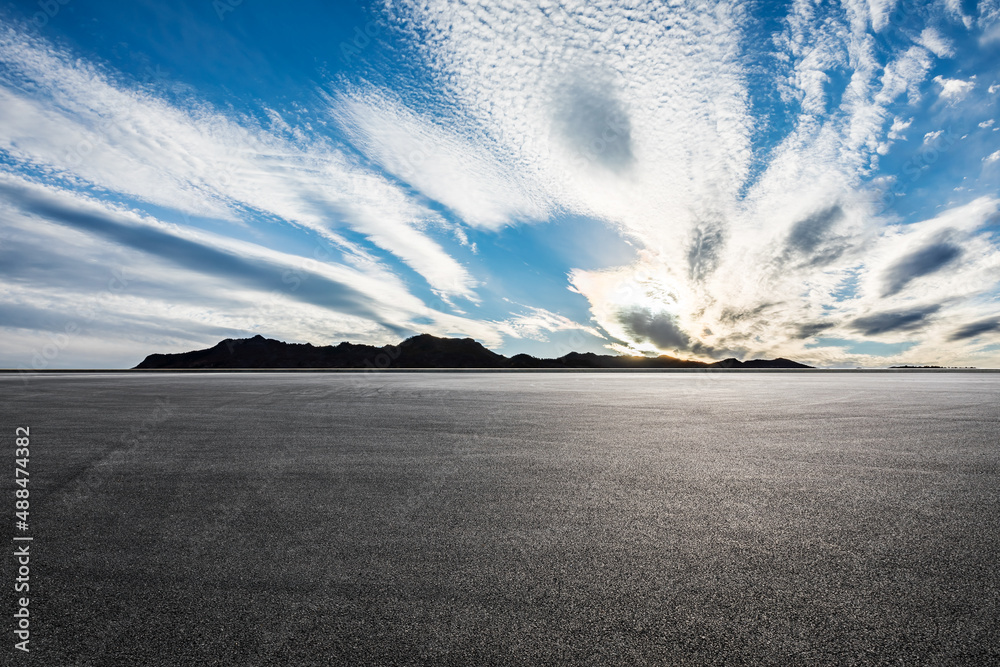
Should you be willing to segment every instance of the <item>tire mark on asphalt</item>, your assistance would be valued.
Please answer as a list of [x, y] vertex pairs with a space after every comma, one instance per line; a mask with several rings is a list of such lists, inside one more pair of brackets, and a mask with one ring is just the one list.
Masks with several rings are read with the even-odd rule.
[[136, 450], [150, 438], [162, 439], [162, 433], [157, 431], [157, 427], [174, 415], [175, 409], [169, 398], [163, 399], [157, 398], [155, 407], [148, 417], [120, 435], [117, 442], [106, 448], [88, 461], [76, 467], [64, 478], [53, 483], [47, 491], [50, 496], [63, 495], [63, 502], [68, 505], [85, 500], [102, 487], [108, 481], [104, 471], [109, 472], [130, 462], [134, 456]]

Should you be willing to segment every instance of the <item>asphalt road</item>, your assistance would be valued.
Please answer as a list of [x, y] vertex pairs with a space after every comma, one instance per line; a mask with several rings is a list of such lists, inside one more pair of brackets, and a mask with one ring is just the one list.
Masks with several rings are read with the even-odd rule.
[[[739, 374], [438, 374], [428, 375], [139, 375], [0, 377], [5, 459], [0, 471], [13, 536], [14, 427], [31, 427], [31, 655], [15, 653], [10, 612], [0, 663], [53, 665], [225, 665], [996, 664], [1000, 659], [1000, 375], [946, 374], [827, 375]], [[3, 609], [14, 610], [14, 557], [2, 558]]]

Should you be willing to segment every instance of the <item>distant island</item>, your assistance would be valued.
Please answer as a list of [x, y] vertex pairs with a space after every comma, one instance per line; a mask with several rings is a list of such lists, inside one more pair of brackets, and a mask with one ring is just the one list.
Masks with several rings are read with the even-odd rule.
[[950, 366], [944, 367], [937, 365], [900, 365], [896, 366], [890, 366], [889, 369], [908, 369], [912, 370], [927, 369], [962, 370], [967, 370], [976, 369], [976, 367], [968, 366]]
[[786, 359], [740, 361], [732, 358], [712, 363], [680, 359], [664, 355], [656, 357], [605, 355], [571, 352], [556, 359], [541, 359], [522, 353], [509, 358], [491, 351], [472, 338], [441, 338], [426, 333], [405, 340], [398, 345], [380, 347], [344, 342], [334, 346], [314, 346], [308, 343], [294, 344], [266, 338], [260, 335], [245, 339], [226, 339], [211, 348], [175, 354], [150, 354], [134, 370], [175, 369], [293, 369], [316, 368], [345, 369], [423, 368], [546, 369], [588, 369], [621, 368], [625, 369], [692, 368], [760, 369], [765, 368], [804, 369], [812, 367]]

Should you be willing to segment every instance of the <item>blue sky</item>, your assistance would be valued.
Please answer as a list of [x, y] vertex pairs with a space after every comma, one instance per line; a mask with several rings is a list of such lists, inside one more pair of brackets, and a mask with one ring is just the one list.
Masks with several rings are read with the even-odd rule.
[[499, 352], [558, 356], [572, 350], [716, 358], [787, 357], [822, 366], [881, 366], [904, 363], [1000, 366], [1000, 67], [1000, 1], [790, 3], [493, 2], [265, 3], [252, 0], [111, 3], [45, 0], [0, 4], [0, 366], [17, 368], [130, 367], [151, 352], [183, 351], [257, 333], [289, 341], [392, 343], [415, 333], [474, 337]]

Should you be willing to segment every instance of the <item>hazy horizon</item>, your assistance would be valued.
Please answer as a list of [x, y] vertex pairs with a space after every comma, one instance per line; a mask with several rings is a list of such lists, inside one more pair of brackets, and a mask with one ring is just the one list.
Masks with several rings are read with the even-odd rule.
[[[901, 368], [947, 370], [996, 370], [1000, 372], [1000, 368], [965, 366], [945, 366], [929, 362], [884, 366], [858, 366], [836, 365], [800, 368], [784, 367], [716, 368], [712, 370], [764, 371], [769, 372], [776, 370], [872, 370]], [[227, 344], [259, 338], [269, 341], [292, 345], [311, 345], [316, 348], [335, 348], [341, 344], [356, 345], [360, 346], [369, 344], [344, 340], [316, 346], [308, 341], [286, 341], [259, 334], [252, 337], [233, 339], [225, 339], [203, 348], [164, 353], [157, 351], [150, 352], [146, 357], [161, 355], [182, 355], [186, 353], [204, 351], [229, 346], [228, 354], [240, 355], [236, 347]], [[540, 370], [553, 371], [564, 370], [573, 372], [634, 371], [661, 371], [668, 372], [702, 370], [702, 368], [691, 368], [669, 367], [662, 368], [648, 367], [595, 367], [569, 366], [564, 369], [554, 368], [537, 369], [532, 367], [515, 367], [498, 369], [511, 372]], [[364, 371], [379, 370], [404, 370], [409, 372], [420, 369], [415, 367], [405, 367], [395, 368], [387, 367], [378, 357], [383, 355], [372, 354], [367, 364], [358, 369], [347, 367], [319, 367], [310, 370], [336, 370], [341, 371], [360, 370]], [[121, 367], [61, 367], [53, 365], [39, 371], [80, 370], [108, 371], [113, 370], [136, 370], [136, 365]], [[649, 353], [632, 355], [626, 352], [612, 352], [606, 356], [613, 357], [635, 357], [651, 359], [661, 356], [667, 356], [682, 361], [689, 360], [687, 357]], [[169, 370], [204, 370], [214, 372], [222, 372], [229, 370], [244, 372], [251, 369], [243, 366], [228, 367], [188, 368], [171, 366]], [[383, 345], [369, 345], [374, 350], [400, 350], [402, 344], [407, 340], [429, 335], [425, 333], [413, 335], [397, 343], [390, 343]], [[311, 369], [297, 365], [288, 367], [264, 366], [259, 368], [273, 372], [284, 370], [292, 372]], [[19, 367], [0, 368], [0, 372], [33, 373], [37, 370], [23, 364]], [[471, 369], [457, 366], [427, 366], [426, 369], [440, 371]], [[558, 356], [545, 356], [529, 355], [544, 360], [553, 360], [578, 351], [572, 350]], [[436, 337], [445, 340], [475, 340], [467, 337]], [[137, 370], [168, 370], [159, 368], [146, 368]], [[484, 345], [484, 349], [503, 354]], [[751, 361], [751, 358], [737, 359], [742, 362]], [[44, 356], [39, 355], [38, 362], [44, 362]], [[516, 355], [502, 355], [508, 359]], [[484, 367], [484, 371], [498, 370]], [[474, 341], [480, 345], [481, 341]]]

